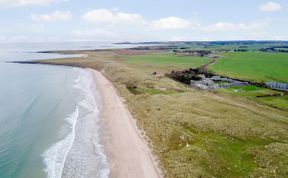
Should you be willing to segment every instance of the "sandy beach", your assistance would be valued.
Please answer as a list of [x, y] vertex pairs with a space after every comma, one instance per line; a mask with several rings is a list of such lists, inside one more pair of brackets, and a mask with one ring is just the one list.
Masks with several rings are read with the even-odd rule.
[[101, 111], [100, 113], [101, 121], [107, 136], [104, 141], [105, 150], [107, 155], [110, 171], [110, 178], [158, 178], [163, 177], [161, 172], [148, 146], [146, 141], [138, 129], [134, 120], [118, 95], [112, 83], [107, 80], [101, 72], [91, 69], [86, 69], [92, 74], [101, 97]]

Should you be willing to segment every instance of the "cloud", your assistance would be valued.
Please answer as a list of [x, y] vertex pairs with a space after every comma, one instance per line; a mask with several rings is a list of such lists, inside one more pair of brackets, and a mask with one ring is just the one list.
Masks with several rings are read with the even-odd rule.
[[82, 15], [82, 20], [92, 23], [102, 24], [125, 26], [141, 26], [141, 24], [143, 28], [155, 30], [172, 30], [188, 28], [192, 23], [188, 20], [173, 16], [153, 21], [149, 21], [145, 19], [142, 15], [134, 13], [132, 13], [120, 12], [117, 8], [116, 10], [104, 9], [92, 9], [94, 10], [90, 10]]
[[25, 41], [29, 39], [29, 37], [25, 35], [18, 35], [10, 37], [10, 41], [15, 41], [16, 42], [20, 41], [21, 43], [21, 41]]
[[117, 34], [116, 33], [101, 29], [96, 28], [98, 29], [82, 30], [76, 30], [72, 31], [72, 35], [74, 39], [75, 38], [81, 40], [85, 40], [89, 41], [94, 40], [100, 41], [111, 40], [117, 40], [119, 38]]
[[268, 25], [269, 27], [270, 23], [269, 21], [265, 21], [261, 22], [245, 23], [236, 23], [222, 22], [218, 22], [214, 24], [205, 26], [201, 25], [200, 30], [203, 30], [207, 32], [219, 32], [236, 31], [259, 31], [257, 32], [264, 30]]
[[[140, 14], [135, 13], [123, 12], [118, 9], [92, 9], [85, 12], [81, 15], [82, 20], [88, 23], [80, 23], [75, 24], [74, 32], [70, 29], [60, 29], [59, 36], [62, 33], [64, 40], [73, 40], [114, 41], [121, 40], [125, 41], [166, 40], [202, 40], [207, 39], [216, 40], [239, 39], [269, 39], [269, 27], [273, 22], [267, 19], [262, 21], [248, 22], [243, 21], [243, 22], [224, 21], [217, 21], [213, 23], [207, 23], [202, 22], [196, 18], [191, 17], [183, 18], [175, 16], [168, 16], [162, 18], [146, 19]], [[71, 19], [72, 14], [68, 11], [54, 11], [54, 12], [42, 14], [34, 14], [29, 17], [37, 23], [35, 23], [28, 25], [24, 23], [20, 26], [13, 22], [13, 28], [7, 29], [0, 29], [0, 32], [5, 36], [0, 36], [0, 40], [21, 40], [25, 41], [36, 35], [40, 38], [46, 39], [46, 35], [50, 39], [55, 37], [48, 28], [53, 28], [53, 24], [47, 26], [46, 24], [37, 22], [52, 22], [63, 21]], [[28, 36], [30, 38], [26, 40], [24, 36], [17, 36], [18, 32]]]
[[85, 21], [93, 23], [97, 23], [113, 25], [126, 25], [124, 26], [131, 25], [143, 24], [145, 21], [143, 17], [141, 15], [132, 13], [119, 12], [117, 9], [112, 10], [108, 9], [92, 9], [94, 10], [90, 10], [82, 15], [82, 19]]
[[111, 23], [112, 20], [113, 22], [114, 17], [113, 13], [111, 13], [113, 12], [107, 9], [93, 9], [95, 10], [91, 10], [87, 12], [82, 15], [82, 19], [88, 22], [101, 23]]
[[69, 11], [55, 11], [50, 14], [32, 14], [30, 17], [33, 21], [46, 22], [64, 21], [71, 19], [71, 12]]
[[0, 35], [0, 42], [3, 41], [5, 41], [7, 37], [5, 36], [7, 35]]
[[230, 31], [245, 30], [249, 28], [246, 24], [240, 23], [237, 24], [233, 23], [223, 22], [219, 22], [202, 28], [205, 30], [208, 31]]
[[57, 3], [69, 1], [70, 0], [0, 0], [0, 7], [11, 7], [28, 6], [43, 6], [48, 5], [52, 3]]
[[128, 13], [120, 12], [115, 15], [113, 23], [117, 25], [117, 24], [124, 25], [138, 25], [136, 24], [140, 25], [145, 23], [145, 19], [140, 15], [138, 14]]
[[151, 22], [151, 28], [155, 30], [171, 30], [182, 29], [190, 27], [193, 24], [188, 20], [176, 17], [171, 16], [171, 17], [164, 18]]
[[106, 25], [121, 27], [133, 26], [133, 28], [140, 27], [143, 29], [154, 30], [160, 31], [163, 30], [174, 30], [187, 28], [191, 26], [192, 22], [188, 20], [173, 16], [157, 20], [151, 21], [146, 20], [142, 15], [134, 13], [130, 13], [122, 12], [117, 9], [112, 10], [108, 9], [94, 9], [88, 11], [82, 15], [82, 20], [92, 23], [100, 25]]
[[[112, 10], [110, 9], [93, 9], [95, 10], [90, 10], [82, 15], [83, 20], [91, 23], [93, 29], [93, 25], [95, 25], [99, 28], [108, 30], [109, 32], [101, 30], [102, 31], [96, 30], [81, 31], [81, 35], [77, 32], [78, 36], [93, 36], [99, 38], [99, 34], [103, 34], [111, 40], [114, 35], [115, 40], [120, 39], [128, 40], [131, 39], [135, 39], [145, 37], [146, 39], [177, 40], [182, 40], [196, 38], [201, 38], [204, 36], [210, 39], [217, 38], [218, 36], [222, 36], [233, 39], [237, 37], [244, 36], [249, 38], [261, 36], [263, 38], [267, 36], [267, 27], [271, 24], [269, 20], [250, 22], [246, 22], [234, 23], [222, 21], [211, 24], [206, 24], [200, 23], [198, 19], [185, 18], [187, 19], [174, 16], [166, 17], [158, 19], [150, 20], [145, 19], [142, 15], [138, 14], [122, 12], [117, 9]], [[112, 31], [118, 34], [112, 34]]]
[[259, 9], [260, 11], [267, 12], [272, 12], [281, 11], [283, 8], [280, 4], [273, 2], [270, 1], [268, 2], [267, 3], [260, 6]]

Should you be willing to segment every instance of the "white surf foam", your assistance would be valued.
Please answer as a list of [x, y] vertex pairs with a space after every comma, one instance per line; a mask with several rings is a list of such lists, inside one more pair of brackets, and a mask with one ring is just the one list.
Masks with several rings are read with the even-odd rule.
[[[98, 105], [92, 88], [94, 84], [92, 75], [88, 72], [84, 70], [74, 68], [80, 74], [75, 81], [75, 85], [73, 87], [80, 91], [81, 100], [77, 102], [77, 106], [75, 112], [68, 117], [66, 119], [70, 126], [71, 131], [66, 137], [55, 144], [51, 147], [43, 154], [46, 167], [45, 171], [47, 172], [48, 178], [59, 178], [63, 176], [70, 177], [84, 178], [91, 177], [103, 178], [107, 178], [109, 174], [108, 162], [102, 145], [100, 144], [99, 129], [99, 117], [98, 119], [99, 112]], [[64, 169], [65, 164], [65, 171]]]
[[62, 173], [67, 155], [71, 148], [75, 137], [75, 128], [79, 114], [78, 106], [77, 105], [76, 109], [70, 116], [65, 119], [68, 123], [70, 125], [71, 131], [65, 138], [55, 144], [46, 151], [43, 155], [45, 164], [46, 164], [45, 172], [46, 172], [48, 177], [51, 178], [61, 178]]
[[[72, 168], [83, 167], [81, 168], [85, 170], [82, 172], [74, 172], [75, 177], [87, 177], [85, 172], [93, 172], [95, 173], [93, 177], [108, 178], [109, 173], [110, 171], [108, 167], [108, 163], [103, 147], [100, 143], [101, 140], [99, 136], [99, 116], [98, 118], [99, 113], [98, 104], [94, 94], [95, 86], [94, 80], [92, 75], [88, 72], [86, 70], [78, 69], [80, 74], [80, 78], [78, 79], [78, 83], [73, 87], [75, 87], [82, 91], [83, 96], [85, 96], [83, 100], [78, 103], [78, 107], [82, 108], [81, 111], [86, 110], [85, 115], [80, 119], [79, 124], [79, 132], [81, 143], [75, 141], [75, 148], [76, 149], [72, 150], [78, 154], [81, 153], [82, 157], [81, 158], [84, 164], [91, 164], [90, 167], [78, 164], [77, 165], [71, 165]], [[89, 149], [92, 145], [94, 149]], [[74, 155], [75, 158], [80, 155]], [[88, 131], [92, 129], [92, 133]], [[79, 160], [79, 158], [76, 159]]]

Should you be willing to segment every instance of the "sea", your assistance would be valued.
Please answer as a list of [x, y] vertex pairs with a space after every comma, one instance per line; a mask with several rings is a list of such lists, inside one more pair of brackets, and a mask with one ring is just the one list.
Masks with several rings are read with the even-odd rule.
[[99, 104], [101, 101], [101, 96], [96, 92], [92, 92], [96, 87], [91, 75], [85, 70], [78, 68], [59, 66], [21, 64], [11, 63], [11, 61], [25, 61], [29, 60], [72, 57], [79, 57], [79, 55], [65, 55], [45, 53], [38, 53], [38, 51], [57, 50], [67, 50], [104, 49], [134, 47], [131, 45], [117, 45], [112, 43], [84, 42], [71, 42], [61, 43], [0, 43], [0, 178], [58, 178], [62, 177], [77, 178], [90, 178], [88, 177], [103, 178], [108, 177], [109, 170], [104, 148], [101, 144], [101, 126], [99, 122]]

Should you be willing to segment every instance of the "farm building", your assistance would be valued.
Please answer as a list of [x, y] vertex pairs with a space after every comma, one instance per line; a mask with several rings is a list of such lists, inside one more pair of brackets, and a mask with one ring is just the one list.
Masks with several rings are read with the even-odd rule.
[[[249, 85], [249, 83], [248, 82], [244, 82], [231, 79], [225, 78], [218, 76], [213, 76], [210, 78], [206, 78], [205, 75], [201, 74], [197, 76], [201, 79], [199, 81], [191, 80], [190, 82], [190, 86], [202, 89], [207, 89], [211, 90], [221, 88], [226, 88], [236, 86], [242, 86]], [[218, 82], [225, 82], [223, 83], [216, 83]]]
[[288, 84], [287, 83], [273, 82], [268, 82], [267, 81], [266, 86], [272, 89], [283, 91], [287, 91], [288, 93]]

